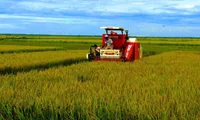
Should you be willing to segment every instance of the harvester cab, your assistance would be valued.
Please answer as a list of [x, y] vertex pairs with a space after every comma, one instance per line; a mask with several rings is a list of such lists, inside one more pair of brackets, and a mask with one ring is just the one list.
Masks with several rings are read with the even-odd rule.
[[[122, 27], [99, 27], [106, 30], [104, 31], [107, 33], [102, 34], [101, 48], [96, 45], [90, 47], [90, 50], [86, 57], [89, 61], [98, 61], [102, 60], [107, 61], [131, 61], [138, 60], [142, 58], [142, 48], [140, 44], [140, 42], [138, 42], [136, 38], [129, 38], [128, 31], [129, 30], [124, 30], [124, 28]], [[105, 36], [112, 40], [113, 47], [112, 49], [108, 49], [104, 46], [106, 46], [106, 41]]]

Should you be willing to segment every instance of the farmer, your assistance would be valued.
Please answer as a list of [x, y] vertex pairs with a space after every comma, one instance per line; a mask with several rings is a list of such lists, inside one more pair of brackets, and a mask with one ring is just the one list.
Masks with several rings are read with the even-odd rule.
[[105, 37], [105, 44], [104, 48], [107, 49], [113, 49], [113, 40], [112, 39], [108, 37], [108, 35], [103, 36]]

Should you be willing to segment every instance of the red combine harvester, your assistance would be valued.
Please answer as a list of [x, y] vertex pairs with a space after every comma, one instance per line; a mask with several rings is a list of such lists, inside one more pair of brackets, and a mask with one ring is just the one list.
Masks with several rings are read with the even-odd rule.
[[[128, 34], [128, 30], [125, 30], [125, 32], [123, 27], [100, 27], [104, 29], [105, 29], [106, 33], [102, 35], [102, 45], [103, 46], [99, 47], [96, 45], [90, 47], [90, 51], [86, 56], [86, 58], [90, 61], [98, 61], [102, 60], [107, 61], [131, 61], [138, 60], [142, 58], [142, 48], [140, 44], [141, 43], [137, 41], [136, 38], [129, 38]], [[107, 38], [112, 40], [112, 42], [113, 48], [111, 49], [106, 48], [106, 41], [105, 37], [109, 37]]]

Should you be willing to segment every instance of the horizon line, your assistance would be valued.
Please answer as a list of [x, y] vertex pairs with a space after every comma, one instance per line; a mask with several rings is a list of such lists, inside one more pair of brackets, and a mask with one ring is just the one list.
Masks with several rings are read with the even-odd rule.
[[[82, 34], [84, 35], [78, 34], [73, 34], [69, 35], [65, 34], [38, 34], [24, 33], [0, 33], [0, 35], [25, 35], [30, 36], [31, 35], [46, 36], [86, 36], [91, 37], [89, 36], [93, 37], [92, 36], [100, 37], [103, 35], [96, 35]], [[200, 36], [184, 36], [186, 37], [182, 36], [155, 36], [141, 35], [128, 35], [131, 37], [148, 37], [163, 38], [200, 38]]]

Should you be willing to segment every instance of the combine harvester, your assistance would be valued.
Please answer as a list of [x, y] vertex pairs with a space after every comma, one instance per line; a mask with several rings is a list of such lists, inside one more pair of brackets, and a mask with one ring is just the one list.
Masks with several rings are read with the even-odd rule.
[[[90, 47], [90, 51], [91, 52], [87, 53], [86, 58], [90, 61], [131, 61], [138, 60], [142, 58], [142, 48], [140, 44], [140, 42], [138, 42], [136, 38], [129, 38], [128, 34], [128, 30], [125, 30], [125, 32], [123, 27], [102, 27], [100, 28], [105, 29], [106, 33], [104, 34], [102, 34], [102, 45], [103, 46], [99, 47], [96, 45]], [[113, 49], [106, 49], [105, 46], [105, 36], [112, 40], [113, 42]]]

